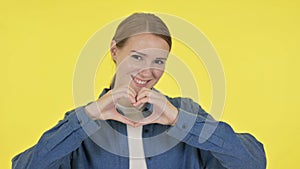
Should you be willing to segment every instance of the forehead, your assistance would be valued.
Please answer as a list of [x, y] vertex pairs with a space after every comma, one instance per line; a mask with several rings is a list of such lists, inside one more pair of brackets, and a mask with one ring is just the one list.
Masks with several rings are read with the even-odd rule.
[[158, 36], [153, 34], [147, 33], [143, 33], [145, 34], [141, 34], [133, 36], [129, 38], [128, 39], [124, 47], [128, 49], [127, 50], [131, 51], [132, 50], [136, 51], [151, 52], [164, 53], [169, 52], [169, 46], [167, 42], [165, 40]]
[[159, 58], [166, 59], [168, 56], [169, 52], [165, 50], [158, 49], [152, 48], [148, 48], [150, 49], [144, 49], [136, 51], [137, 50], [131, 50], [130, 53], [131, 55], [134, 54], [142, 56], [145, 56], [147, 58]]

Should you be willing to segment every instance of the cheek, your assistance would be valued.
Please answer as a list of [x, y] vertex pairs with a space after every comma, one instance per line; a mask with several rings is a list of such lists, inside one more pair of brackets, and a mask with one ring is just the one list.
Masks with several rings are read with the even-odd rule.
[[153, 75], [156, 79], [160, 79], [164, 72], [164, 70], [153, 70]]
[[140, 68], [134, 65], [127, 60], [123, 60], [122, 62], [116, 65], [116, 66], [118, 73], [122, 74], [126, 74], [132, 72], [138, 71]]

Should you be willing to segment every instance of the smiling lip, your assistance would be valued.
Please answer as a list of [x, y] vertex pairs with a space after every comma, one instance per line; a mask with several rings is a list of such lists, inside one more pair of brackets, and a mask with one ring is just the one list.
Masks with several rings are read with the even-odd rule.
[[143, 80], [136, 77], [133, 77], [132, 75], [132, 80], [133, 80], [136, 86], [142, 88], [140, 87], [145, 87], [148, 83], [150, 80]]

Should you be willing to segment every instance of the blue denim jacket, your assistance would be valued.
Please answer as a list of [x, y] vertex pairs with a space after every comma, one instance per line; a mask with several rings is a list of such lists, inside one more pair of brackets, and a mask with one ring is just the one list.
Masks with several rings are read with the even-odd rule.
[[[143, 125], [143, 140], [146, 164], [148, 169], [247, 169], [266, 169], [266, 159], [263, 145], [259, 142], [251, 135], [246, 133], [240, 134], [235, 133], [229, 125], [223, 122], [216, 121], [201, 108], [198, 104], [187, 98], [170, 98], [166, 96], [169, 101], [178, 109], [179, 113], [177, 123], [173, 126], [155, 124]], [[44, 133], [36, 145], [16, 156], [12, 160], [12, 165], [13, 169], [129, 169], [128, 145], [126, 125], [117, 121], [110, 120], [104, 121], [99, 120], [95, 121], [91, 120], [85, 112], [84, 105], [68, 112], [67, 112], [64, 119], [51, 129]], [[151, 113], [152, 106], [148, 104], [145, 110]], [[105, 89], [100, 96], [104, 95], [109, 89]]]

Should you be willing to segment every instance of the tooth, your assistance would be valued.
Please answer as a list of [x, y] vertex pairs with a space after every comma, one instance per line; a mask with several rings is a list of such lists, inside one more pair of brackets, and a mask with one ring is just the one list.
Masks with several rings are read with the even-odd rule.
[[147, 82], [145, 81], [144, 81], [136, 79], [135, 81], [139, 84], [145, 84]]

